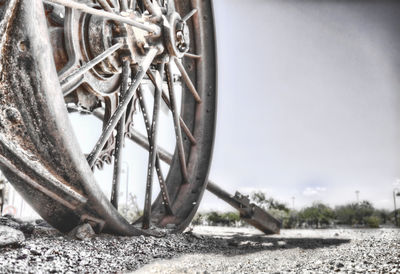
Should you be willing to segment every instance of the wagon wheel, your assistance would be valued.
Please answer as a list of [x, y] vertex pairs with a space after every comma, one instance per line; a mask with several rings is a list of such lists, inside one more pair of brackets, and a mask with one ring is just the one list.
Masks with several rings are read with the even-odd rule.
[[[44, 219], [61, 231], [68, 231], [82, 222], [89, 222], [95, 229], [122, 235], [158, 234], [158, 228], [172, 232], [182, 231], [193, 218], [205, 189], [211, 159], [215, 122], [216, 94], [214, 33], [211, 1], [123, 0], [83, 0], [79, 1], [61, 0], [12, 0], [0, 2], [0, 27], [2, 35], [0, 42], [0, 102], [0, 163], [3, 171], [13, 185]], [[143, 215], [132, 225], [118, 213], [120, 175], [125, 139], [129, 139], [148, 150], [147, 178], [142, 182], [131, 182], [145, 184]], [[103, 125], [95, 145], [85, 155], [77, 142], [70, 119], [71, 112], [81, 113], [85, 116], [101, 118]], [[165, 127], [161, 109], [166, 109], [166, 115], [170, 117], [174, 143], [171, 155], [160, 147], [160, 127]], [[109, 164], [113, 164], [113, 178], [108, 187], [112, 190], [110, 199], [103, 193], [94, 175], [97, 169]], [[152, 200], [153, 184], [159, 184], [160, 193]], [[166, 173], [161, 166], [162, 160], [170, 165]], [[138, 129], [139, 120], [142, 120], [144, 131]]]

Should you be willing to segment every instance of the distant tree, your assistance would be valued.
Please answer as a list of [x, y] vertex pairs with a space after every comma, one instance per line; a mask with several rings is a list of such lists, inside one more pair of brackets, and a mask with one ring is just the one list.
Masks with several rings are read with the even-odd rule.
[[367, 201], [361, 201], [363, 202], [359, 203], [357, 209], [358, 209], [356, 212], [356, 218], [359, 224], [361, 224], [365, 225], [366, 223], [366, 219], [374, 214], [375, 210], [371, 202]]
[[337, 206], [335, 209], [338, 224], [357, 225], [367, 225], [367, 219], [374, 215], [380, 219], [379, 212], [373, 206], [371, 202], [367, 201], [363, 201], [360, 203], [352, 203], [341, 206]]
[[283, 223], [285, 222], [285, 220], [289, 218], [289, 214], [285, 211], [276, 209], [270, 209], [272, 210], [268, 210], [268, 213], [272, 215], [275, 218]]
[[290, 210], [290, 211], [282, 220], [282, 227], [286, 229], [289, 229], [298, 227], [299, 223], [298, 211], [294, 210]]
[[389, 222], [390, 220], [390, 211], [385, 209], [376, 209], [374, 215], [376, 215], [380, 219], [382, 224], [385, 224]]
[[226, 212], [222, 214], [221, 215], [222, 219], [226, 220], [229, 226], [231, 226], [236, 225], [239, 221], [240, 223], [240, 216], [238, 212]]
[[335, 211], [337, 218], [338, 225], [339, 224], [353, 225], [357, 223], [356, 216], [357, 205], [353, 203], [354, 204], [350, 204], [338, 206], [335, 209]]
[[194, 225], [203, 225], [204, 223], [204, 214], [198, 212], [198, 214], [197, 212], [194, 218], [193, 218], [191, 223]]
[[205, 218], [208, 223], [208, 224], [212, 225], [216, 225], [220, 223], [221, 223], [221, 216], [215, 211], [211, 211], [206, 214]]
[[268, 206], [267, 198], [265, 193], [260, 191], [256, 191], [258, 192], [253, 192], [251, 195], [251, 200], [256, 204], [261, 207]]
[[299, 213], [299, 220], [300, 222], [304, 222], [311, 226], [313, 226], [317, 228], [321, 227], [321, 225], [330, 225], [333, 221], [335, 217], [335, 214], [333, 210], [328, 206], [320, 202], [315, 202], [312, 206], [304, 208]]
[[287, 213], [291, 210], [286, 206], [286, 204], [280, 202], [272, 198], [267, 198], [266, 194], [263, 192], [259, 191], [257, 192], [253, 192], [250, 197], [252, 202], [265, 210], [281, 210]]
[[278, 201], [271, 197], [268, 198], [266, 194], [262, 191], [259, 191], [251, 193], [250, 198], [251, 202], [255, 204], [269, 213], [275, 218], [282, 222], [282, 226], [286, 228], [291, 228], [296, 226], [294, 220], [297, 218], [292, 218], [290, 213], [290, 209], [283, 203]]

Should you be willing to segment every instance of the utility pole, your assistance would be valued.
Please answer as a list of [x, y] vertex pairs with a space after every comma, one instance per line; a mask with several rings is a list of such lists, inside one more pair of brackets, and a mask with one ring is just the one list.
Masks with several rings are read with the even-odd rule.
[[358, 190], [355, 191], [356, 194], [357, 204], [359, 204], [359, 195], [360, 191]]
[[395, 223], [396, 227], [399, 226], [398, 222], [397, 213], [396, 198], [396, 196], [400, 196], [400, 192], [398, 188], [396, 188], [393, 190], [393, 194], [394, 208], [394, 213]]
[[[128, 190], [129, 182], [129, 164], [125, 161], [124, 161], [121, 163], [125, 165], [126, 177], [126, 192], [125, 194], [126, 198], [125, 196], [126, 199], [125, 204], [127, 208], [128, 206], [128, 196], [129, 188]], [[122, 168], [121, 173], [124, 173], [124, 169], [123, 170]]]

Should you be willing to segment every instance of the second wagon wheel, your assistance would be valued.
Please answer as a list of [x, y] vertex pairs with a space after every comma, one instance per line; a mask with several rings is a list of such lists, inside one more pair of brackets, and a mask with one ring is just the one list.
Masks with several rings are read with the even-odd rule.
[[[197, 209], [206, 186], [212, 151], [215, 125], [216, 97], [216, 73], [213, 17], [211, 1], [123, 0], [84, 0], [80, 1], [62, 0], [11, 0], [0, 3], [0, 17], [3, 30], [1, 49], [1, 92], [0, 163], [2, 169], [12, 184], [43, 218], [62, 231], [68, 231], [82, 222], [88, 222], [99, 230], [123, 235], [158, 234], [157, 228], [166, 228], [171, 232], [181, 231], [189, 224]], [[127, 157], [123, 152], [130, 141], [148, 150], [143, 181], [132, 180], [132, 184], [143, 184], [143, 215], [131, 225], [117, 211], [120, 189], [122, 161], [132, 161], [137, 157], [133, 152]], [[100, 119], [102, 124], [93, 147], [80, 149], [73, 127], [78, 112], [83, 119]], [[94, 175], [107, 166], [111, 167], [112, 178], [106, 187], [110, 190], [110, 197], [104, 193]], [[162, 132], [167, 127], [173, 135], [169, 153], [161, 147], [164, 136]], [[159, 195], [153, 196], [154, 186], [158, 185]], [[169, 163], [168, 170], [162, 162]]]

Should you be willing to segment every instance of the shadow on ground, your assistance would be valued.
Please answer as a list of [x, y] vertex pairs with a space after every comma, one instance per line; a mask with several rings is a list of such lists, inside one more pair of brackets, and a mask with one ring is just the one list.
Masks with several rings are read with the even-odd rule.
[[267, 250], [291, 249], [295, 248], [306, 249], [312, 249], [333, 247], [348, 243], [351, 241], [348, 239], [335, 237], [329, 238], [307, 237], [298, 236], [286, 237], [273, 236], [255, 235], [249, 235], [245, 233], [235, 233], [225, 237], [205, 235], [198, 235], [190, 233], [187, 233], [185, 238], [190, 242], [191, 238], [195, 238], [205, 248], [197, 248], [196, 252], [207, 253], [220, 253], [228, 256], [231, 255], [245, 254]]

